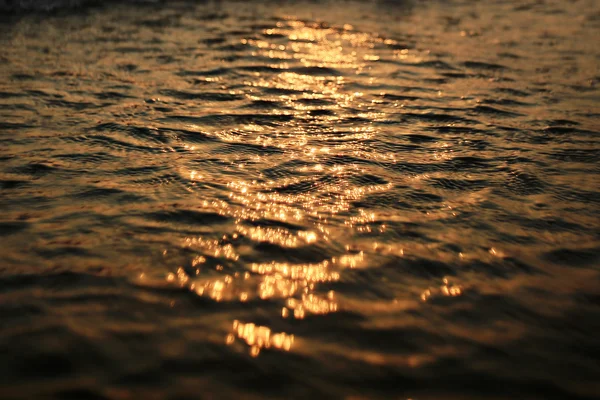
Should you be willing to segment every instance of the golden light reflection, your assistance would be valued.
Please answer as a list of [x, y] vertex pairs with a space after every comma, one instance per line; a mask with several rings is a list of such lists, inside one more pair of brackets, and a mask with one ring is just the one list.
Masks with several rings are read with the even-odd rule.
[[337, 262], [341, 265], [346, 267], [353, 268], [360, 266], [364, 260], [364, 251], [361, 251], [356, 254], [347, 254], [342, 256], [338, 258], [333, 259], [334, 263]]
[[[308, 216], [323, 219], [350, 210], [352, 202], [358, 200], [367, 194], [387, 191], [393, 185], [389, 183], [355, 187], [348, 178], [357, 173], [364, 172], [355, 165], [336, 166], [326, 169], [323, 165], [316, 163], [312, 171], [339, 178], [330, 182], [318, 180], [318, 176], [310, 177], [283, 177], [276, 182], [270, 181], [257, 182], [235, 181], [227, 183], [232, 190], [229, 194], [231, 204], [218, 209], [218, 213], [235, 218], [237, 223], [246, 220], [254, 221], [262, 219], [270, 219], [283, 222], [294, 221], [304, 221]], [[297, 240], [288, 235], [283, 230], [267, 229], [254, 230], [242, 227], [245, 234], [257, 236], [274, 243], [289, 243], [290, 247], [300, 244]], [[368, 214], [359, 209], [359, 215], [350, 217], [344, 224], [353, 228], [358, 225], [359, 231], [368, 231], [372, 227], [359, 226], [375, 221], [373, 213]], [[312, 190], [295, 193], [279, 193], [277, 188], [301, 184], [307, 186], [307, 182], [312, 182]], [[299, 238], [309, 243], [319, 239], [314, 232], [298, 233]], [[323, 240], [328, 240], [327, 235], [323, 235]], [[322, 194], [328, 192], [328, 197]]]
[[[206, 239], [202, 237], [186, 237], [183, 244], [186, 247], [197, 249], [216, 258], [221, 257], [233, 260], [238, 260], [239, 256], [236, 252], [232, 244], [228, 243], [224, 243], [220, 240], [214, 239]], [[194, 264], [200, 264], [206, 261], [204, 257], [194, 258]]]
[[251, 264], [251, 269], [254, 273], [262, 275], [275, 275], [287, 278], [309, 282], [324, 282], [337, 281], [339, 278], [339, 272], [333, 272], [329, 269], [330, 261], [324, 261], [320, 263], [310, 264], [300, 264], [276, 263], [276, 262], [256, 264]]
[[[334, 299], [333, 295], [328, 295], [327, 297], [321, 296], [311, 293], [304, 293], [300, 299], [293, 298], [289, 298], [286, 304], [288, 309], [292, 311], [294, 318], [299, 319], [303, 319], [307, 313], [319, 315], [322, 315], [338, 311], [338, 304]], [[286, 310], [285, 315], [289, 314]]]
[[[240, 40], [253, 56], [271, 60], [264, 70], [250, 70], [244, 79], [245, 91], [234, 93], [252, 101], [272, 101], [282, 105], [264, 115], [277, 117], [267, 124], [253, 121], [235, 122], [214, 126], [194, 126], [189, 129], [201, 132], [208, 131], [222, 142], [276, 148], [277, 152], [237, 154], [230, 168], [238, 178], [224, 183], [229, 191], [227, 199], [203, 200], [201, 210], [232, 218], [235, 233], [218, 238], [188, 237], [183, 245], [200, 253], [191, 261], [195, 272], [188, 276], [182, 268], [167, 276], [167, 281], [187, 288], [194, 293], [218, 301], [245, 302], [267, 300], [281, 302], [281, 318], [300, 319], [337, 312], [340, 307], [337, 293], [321, 289], [325, 284], [339, 281], [341, 270], [366, 266], [366, 251], [346, 245], [346, 252], [319, 262], [308, 263], [276, 262], [251, 263], [244, 272], [224, 273], [247, 255], [254, 256], [252, 243], [268, 243], [286, 249], [307, 247], [338, 240], [345, 243], [347, 234], [366, 234], [387, 229], [377, 214], [353, 207], [353, 203], [372, 193], [389, 192], [394, 183], [371, 183], [362, 177], [370, 173], [363, 163], [349, 161], [337, 162], [338, 157], [373, 161], [377, 163], [397, 162], [393, 149], [374, 152], [362, 145], [380, 133], [377, 125], [348, 123], [358, 118], [371, 121], [384, 121], [386, 117], [375, 100], [363, 89], [348, 86], [349, 76], [354, 76], [381, 59], [376, 47], [381, 45], [396, 46], [397, 42], [376, 35], [355, 31], [352, 26], [335, 27], [289, 19], [263, 30], [263, 38], [247, 38]], [[269, 327], [235, 321], [226, 342], [230, 346], [238, 339], [247, 344], [253, 357], [265, 348], [291, 349], [294, 336], [283, 333], [273, 334]], [[190, 181], [211, 181], [210, 172], [190, 170]], [[278, 167], [267, 177], [261, 167], [276, 157]], [[209, 257], [224, 260], [215, 267], [207, 261]], [[332, 229], [332, 219], [337, 219], [339, 229]], [[356, 184], [357, 179], [366, 184]]]
[[[195, 274], [190, 275], [180, 266], [175, 273], [166, 274], [165, 281], [170, 284], [186, 288], [199, 296], [208, 297], [216, 301], [234, 301], [245, 302], [257, 298], [262, 300], [273, 299], [285, 299], [285, 306], [282, 311], [282, 318], [292, 316], [297, 319], [302, 319], [308, 314], [325, 314], [338, 311], [338, 304], [333, 291], [329, 291], [326, 296], [316, 293], [317, 285], [323, 283], [340, 281], [340, 272], [334, 269], [334, 265], [351, 269], [355, 264], [355, 260], [365, 258], [362, 252], [357, 254], [330, 260], [326, 260], [320, 263], [294, 264], [273, 262], [269, 263], [250, 264], [251, 272], [237, 273], [226, 275], [221, 275], [217, 278], [205, 278], [200, 275], [200, 268], [195, 268]], [[223, 270], [223, 265], [217, 265], [215, 269], [219, 272]], [[198, 256], [193, 260], [206, 260], [205, 256]]]
[[237, 225], [237, 231], [243, 235], [257, 242], [266, 242], [279, 245], [284, 247], [291, 248], [313, 243], [317, 241], [318, 237], [316, 233], [311, 231], [301, 231], [297, 233], [292, 233], [288, 230], [283, 228], [261, 227], [248, 227], [241, 225]]
[[[330, 282], [339, 280], [340, 276], [339, 272], [331, 271], [329, 260], [316, 264], [290, 265], [286, 263], [275, 263], [255, 264], [251, 266], [253, 273], [264, 276], [258, 287], [258, 294], [261, 299], [278, 298], [287, 298], [287, 307], [293, 311], [292, 315], [299, 319], [304, 318], [306, 311], [317, 314], [323, 314], [337, 310], [337, 303], [331, 298], [321, 300], [312, 293], [316, 287], [316, 283]], [[287, 309], [283, 310], [282, 317], [288, 317]], [[302, 295], [300, 299], [295, 298], [298, 294]]]
[[[186, 238], [184, 245], [200, 252], [191, 263], [197, 274], [188, 277], [183, 271], [170, 275], [168, 280], [187, 287], [196, 294], [218, 301], [245, 301], [282, 299], [281, 317], [298, 319], [335, 312], [340, 308], [334, 291], [322, 293], [317, 286], [340, 280], [340, 270], [365, 266], [365, 251], [346, 248], [346, 253], [315, 263], [268, 262], [251, 264], [245, 273], [205, 278], [198, 271], [206, 266], [207, 256], [236, 261], [247, 251], [232, 243], [233, 236], [259, 243], [268, 243], [285, 248], [295, 248], [332, 241], [330, 220], [340, 214], [343, 227], [359, 234], [385, 229], [385, 225], [377, 222], [377, 215], [362, 209], [352, 210], [352, 203], [371, 193], [390, 191], [392, 183], [356, 185], [353, 178], [368, 173], [362, 165], [350, 162], [338, 163], [329, 161], [331, 157], [346, 156], [379, 161], [395, 161], [394, 152], [374, 152], [365, 150], [360, 143], [373, 138], [377, 130], [372, 124], [337, 126], [347, 118], [361, 118], [376, 121], [385, 117], [360, 90], [346, 88], [347, 74], [358, 74], [370, 63], [379, 61], [380, 57], [374, 50], [377, 44], [394, 44], [379, 36], [355, 31], [352, 26], [330, 27], [289, 19], [263, 31], [263, 39], [245, 38], [240, 43], [250, 49], [252, 55], [273, 60], [267, 73], [252, 72], [245, 83], [250, 90], [244, 95], [256, 101], [266, 99], [262, 89], [269, 88], [282, 90], [271, 99], [285, 105], [285, 109], [270, 114], [294, 117], [276, 122], [276, 129], [252, 122], [210, 131], [223, 142], [250, 143], [282, 149], [288, 158], [306, 161], [289, 170], [282, 170], [276, 179], [266, 179], [262, 176], [251, 179], [237, 179], [226, 183], [229, 190], [228, 200], [203, 201], [203, 209], [235, 219], [235, 234], [218, 239], [199, 237]], [[265, 337], [268, 328], [242, 325], [244, 330], [237, 333], [237, 337], [246, 340], [257, 356], [261, 346], [254, 348], [255, 337]], [[262, 165], [270, 155], [253, 155], [235, 164], [235, 168], [252, 171], [252, 164]], [[190, 171], [190, 180], [210, 179], [204, 172]], [[284, 225], [300, 223], [304, 226], [312, 224], [312, 229], [295, 230]], [[223, 270], [223, 265], [216, 265], [217, 273]], [[328, 112], [313, 115], [315, 110]], [[200, 132], [206, 127], [196, 127]]]
[[233, 322], [232, 332], [227, 335], [225, 341], [226, 345], [233, 345], [237, 339], [241, 340], [249, 347], [251, 356], [256, 357], [259, 355], [262, 349], [274, 349], [284, 351], [290, 351], [294, 342], [294, 336], [283, 332], [277, 333], [273, 333], [269, 327], [256, 325], [253, 323], [243, 323], [237, 320]]
[[429, 288], [422, 292], [421, 297], [421, 301], [426, 301], [433, 297], [440, 296], [454, 297], [459, 296], [463, 294], [463, 289], [461, 286], [450, 284], [448, 279], [444, 277], [443, 284], [438, 288]]

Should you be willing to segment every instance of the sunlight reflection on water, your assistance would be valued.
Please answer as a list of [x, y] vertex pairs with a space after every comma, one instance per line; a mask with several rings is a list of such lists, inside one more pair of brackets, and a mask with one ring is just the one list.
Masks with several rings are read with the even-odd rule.
[[8, 327], [0, 329], [0, 351], [11, 361], [0, 365], [11, 398], [63, 397], [182, 398], [199, 390], [208, 397], [345, 398], [364, 392], [365, 398], [509, 398], [589, 398], [598, 391], [595, 357], [598, 273], [598, 48], [590, 41], [598, 27], [597, 4], [591, 0], [521, 3], [509, 1], [477, 2], [454, 0], [447, 2], [380, 1], [332, 3], [272, 2], [171, 2], [134, 7], [122, 5], [47, 16], [21, 16], [0, 27], [0, 195], [1, 215], [0, 312]]

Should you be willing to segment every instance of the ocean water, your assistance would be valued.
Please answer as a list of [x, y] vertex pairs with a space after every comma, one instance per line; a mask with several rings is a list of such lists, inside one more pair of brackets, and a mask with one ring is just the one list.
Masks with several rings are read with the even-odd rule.
[[82, 2], [5, 2], [0, 24], [0, 399], [237, 399], [241, 398], [398, 399], [600, 399], [600, 3], [593, 0], [563, 1], [263, 1], [167, 2], [81, 6]]

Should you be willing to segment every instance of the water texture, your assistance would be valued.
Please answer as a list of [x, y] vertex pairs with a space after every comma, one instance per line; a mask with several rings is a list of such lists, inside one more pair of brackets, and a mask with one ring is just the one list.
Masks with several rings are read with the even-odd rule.
[[0, 395], [1, 399], [194, 399], [201, 398], [594, 399], [600, 397], [600, 46], [600, 4], [596, 1], [387, 1], [265, 2], [179, 2], [109, 5], [1, 17], [0, 34]]

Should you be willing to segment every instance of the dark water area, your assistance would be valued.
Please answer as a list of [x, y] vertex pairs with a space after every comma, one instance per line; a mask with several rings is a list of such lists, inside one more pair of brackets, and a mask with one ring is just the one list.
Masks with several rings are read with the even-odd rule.
[[0, 30], [0, 399], [171, 399], [306, 398], [327, 399], [598, 399], [600, 394], [600, 5], [598, 1], [381, 1], [265, 2], [94, 3], [87, 7], [47, 7], [45, 2], [4, 2]]

